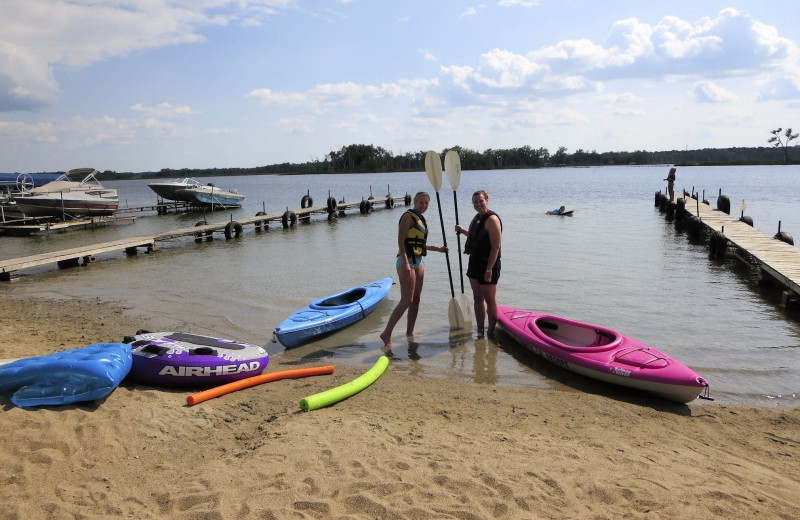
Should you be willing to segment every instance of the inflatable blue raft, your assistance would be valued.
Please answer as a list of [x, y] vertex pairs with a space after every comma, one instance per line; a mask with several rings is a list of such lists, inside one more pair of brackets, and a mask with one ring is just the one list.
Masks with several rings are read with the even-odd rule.
[[21, 359], [0, 366], [0, 392], [15, 391], [11, 398], [12, 403], [18, 406], [25, 407], [48, 405], [60, 405], [99, 399], [109, 395], [119, 384], [130, 371], [132, 364], [131, 346], [124, 343], [101, 343], [81, 348], [71, 349], [47, 355]]

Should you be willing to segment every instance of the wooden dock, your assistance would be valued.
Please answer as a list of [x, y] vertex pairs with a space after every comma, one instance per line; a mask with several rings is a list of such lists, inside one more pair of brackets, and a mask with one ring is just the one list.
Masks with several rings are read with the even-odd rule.
[[45, 253], [16, 259], [0, 261], [0, 281], [9, 281], [17, 277], [20, 270], [48, 264], [55, 264], [62, 268], [81, 265], [81, 259], [84, 266], [96, 260], [97, 255], [110, 252], [124, 251], [129, 255], [135, 255], [140, 247], [147, 248], [149, 253], [155, 249], [155, 237], [136, 237], [127, 239], [80, 247], [49, 253]]
[[[722, 210], [713, 208], [706, 202], [698, 201], [697, 195], [692, 196], [685, 193], [683, 198], [678, 200], [676, 208], [670, 208], [665, 194], [660, 202], [657, 195], [657, 203], [668, 218], [674, 218], [677, 226], [686, 227], [691, 238], [707, 241], [710, 257], [721, 259], [729, 252], [741, 260], [759, 268], [759, 282], [777, 282], [783, 289], [781, 306], [800, 303], [800, 249], [791, 244], [756, 229], [743, 220], [729, 214]], [[698, 223], [701, 225], [699, 230], [690, 229]], [[685, 207], [685, 213], [681, 214], [680, 206]]]
[[10, 281], [18, 278], [20, 270], [51, 264], [63, 268], [89, 264], [97, 260], [97, 256], [106, 253], [124, 251], [129, 256], [137, 254], [139, 248], [145, 248], [148, 253], [158, 251], [158, 242], [171, 241], [193, 237], [196, 242], [214, 240], [214, 233], [224, 235], [226, 240], [240, 237], [244, 232], [245, 227], [252, 225], [256, 231], [266, 229], [272, 223], [279, 223], [284, 229], [294, 226], [301, 222], [310, 222], [312, 215], [326, 215], [328, 220], [346, 216], [346, 211], [358, 208], [360, 214], [367, 214], [377, 209], [391, 209], [398, 205], [410, 205], [410, 195], [394, 197], [371, 198], [349, 203], [329, 199], [325, 206], [313, 206], [273, 213], [258, 212], [255, 216], [222, 222], [210, 223], [201, 220], [194, 226], [164, 232], [149, 236], [136, 237], [14, 259], [0, 260], [0, 281]]

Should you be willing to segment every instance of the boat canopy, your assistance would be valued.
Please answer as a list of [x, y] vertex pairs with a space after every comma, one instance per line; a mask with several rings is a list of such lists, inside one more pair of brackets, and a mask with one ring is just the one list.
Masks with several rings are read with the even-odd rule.
[[28, 188], [41, 186], [57, 179], [62, 175], [55, 173], [0, 173], [0, 186], [5, 187], [13, 188], [24, 185]]

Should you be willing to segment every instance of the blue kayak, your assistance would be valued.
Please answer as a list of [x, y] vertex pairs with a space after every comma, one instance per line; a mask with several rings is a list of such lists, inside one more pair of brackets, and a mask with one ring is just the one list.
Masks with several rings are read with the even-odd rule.
[[354, 287], [345, 291], [312, 301], [309, 305], [295, 312], [281, 323], [274, 331], [273, 342], [281, 344], [286, 348], [296, 347], [319, 336], [345, 327], [360, 320], [373, 311], [380, 301], [386, 297], [393, 283], [391, 278], [386, 278], [366, 285]]

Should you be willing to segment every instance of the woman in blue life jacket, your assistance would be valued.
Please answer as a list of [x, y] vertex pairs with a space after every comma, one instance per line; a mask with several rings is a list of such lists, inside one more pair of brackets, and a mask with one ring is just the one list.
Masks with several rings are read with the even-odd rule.
[[473, 193], [472, 200], [473, 206], [477, 213], [467, 230], [459, 225], [455, 225], [455, 232], [468, 236], [464, 252], [470, 256], [467, 273], [473, 293], [473, 304], [478, 334], [483, 336], [484, 330], [484, 321], [488, 314], [488, 326], [487, 333], [489, 337], [493, 337], [497, 321], [498, 307], [496, 296], [497, 284], [500, 275], [501, 263], [502, 222], [499, 216], [488, 208], [489, 197], [485, 190], [480, 190]]
[[427, 192], [418, 192], [413, 199], [413, 208], [406, 211], [401, 217], [398, 227], [398, 251], [396, 259], [396, 265], [401, 291], [401, 297], [391, 314], [384, 330], [380, 336], [386, 346], [393, 346], [391, 336], [393, 329], [404, 313], [408, 310], [406, 336], [414, 336], [414, 328], [418, 313], [424, 278], [424, 265], [422, 257], [426, 255], [428, 250], [446, 253], [450, 248], [427, 245], [428, 228], [423, 215], [428, 208], [430, 197]]

